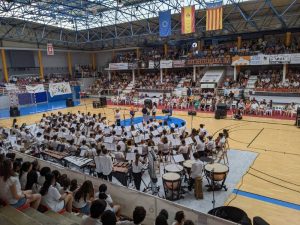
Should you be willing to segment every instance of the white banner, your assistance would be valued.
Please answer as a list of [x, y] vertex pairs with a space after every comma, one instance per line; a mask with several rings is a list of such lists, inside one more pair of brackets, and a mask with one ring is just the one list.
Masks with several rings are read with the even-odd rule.
[[45, 90], [43, 84], [39, 84], [34, 86], [26, 85], [26, 89], [28, 93], [37, 93], [44, 92]]
[[14, 85], [16, 84], [12, 84], [8, 83], [10, 84], [5, 84], [5, 87], [7, 91], [15, 91], [19, 90], [18, 86]]
[[62, 82], [60, 83], [49, 83], [49, 93], [51, 97], [59, 95], [69, 94], [72, 93], [71, 88], [69, 82]]
[[173, 66], [173, 61], [171, 60], [161, 60], [160, 63], [160, 68], [164, 69], [165, 68], [172, 68]]
[[185, 60], [173, 60], [173, 68], [178, 68], [185, 67]]
[[300, 54], [298, 53], [294, 54], [291, 54], [291, 59], [290, 64], [300, 64]]
[[128, 63], [110, 63], [109, 65], [109, 69], [112, 70], [127, 70], [128, 68]]
[[291, 60], [291, 55], [287, 54], [279, 54], [277, 55], [271, 55], [269, 56], [269, 60], [270, 64], [289, 64]]
[[154, 61], [150, 60], [149, 60], [148, 64], [149, 62], [148, 68], [150, 69], [154, 69]]
[[269, 55], [254, 55], [256, 56], [251, 56], [250, 63], [248, 64], [253, 65], [268, 65], [270, 63], [269, 60]]

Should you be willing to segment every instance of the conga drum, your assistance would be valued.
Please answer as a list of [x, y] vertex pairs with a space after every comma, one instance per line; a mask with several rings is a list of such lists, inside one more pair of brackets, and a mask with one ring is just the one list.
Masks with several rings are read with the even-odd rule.
[[164, 190], [165, 192], [165, 198], [172, 201], [174, 200], [178, 200], [180, 198], [181, 180], [180, 175], [177, 173], [165, 173], [162, 177]]
[[166, 173], [176, 173], [181, 174], [182, 170], [183, 172], [183, 167], [181, 165], [175, 164], [168, 164], [170, 165], [166, 165], [165, 168]]
[[[209, 164], [205, 165], [205, 174], [208, 181], [210, 185], [210, 189], [208, 191], [213, 190], [211, 189], [217, 190], [221, 190], [223, 187], [226, 191], [227, 189], [225, 185], [224, 185], [227, 175], [229, 171], [229, 167], [227, 165], [219, 163], [211, 163], [213, 164]], [[215, 182], [222, 182], [221, 185]]]

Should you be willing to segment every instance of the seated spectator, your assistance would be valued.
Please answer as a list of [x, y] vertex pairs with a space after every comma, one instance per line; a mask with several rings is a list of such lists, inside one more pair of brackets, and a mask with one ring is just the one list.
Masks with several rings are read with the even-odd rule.
[[106, 184], [101, 184], [99, 187], [99, 192], [95, 195], [100, 199], [105, 200], [107, 203], [107, 208], [105, 209], [109, 210], [113, 210], [111, 211], [115, 212], [116, 216], [119, 217], [120, 215], [120, 205], [115, 205], [114, 206], [113, 201], [110, 195], [106, 193], [107, 189], [107, 188]]
[[110, 210], [106, 210], [106, 212], [105, 210], [101, 217], [102, 224], [105, 225], [116, 225], [117, 223], [117, 219], [114, 213]]
[[81, 225], [102, 225], [101, 218], [100, 218], [104, 211], [106, 207], [106, 203], [107, 204], [104, 200], [99, 200], [99, 199], [92, 202], [90, 208], [90, 216], [84, 215], [82, 220]]
[[29, 162], [24, 162], [21, 167], [19, 177], [22, 191], [23, 189], [24, 191], [26, 186], [27, 180], [27, 176], [28, 172], [30, 172], [32, 168], [32, 164]]
[[88, 215], [89, 215], [90, 211], [90, 202], [93, 200], [94, 196], [94, 190], [93, 185], [91, 181], [87, 180], [81, 186], [75, 193], [74, 196], [73, 207], [77, 209], [82, 213]]
[[21, 207], [26, 204], [30, 204], [33, 208], [37, 209], [40, 203], [41, 199], [41, 195], [39, 194], [32, 194], [32, 190], [22, 191], [18, 176], [15, 176], [13, 169], [13, 164], [11, 160], [9, 159], [5, 159], [2, 164], [0, 170], [1, 170], [0, 183], [0, 197], [1, 199], [9, 204], [14, 207], [17, 208]]
[[38, 178], [38, 184], [40, 187], [44, 184], [45, 180], [45, 178], [46, 174], [51, 173], [51, 169], [48, 167], [45, 167], [41, 168], [40, 172], [40, 176]]
[[186, 220], [183, 225], [194, 225], [194, 222], [190, 220]]
[[55, 186], [56, 180], [54, 173], [50, 173], [45, 175], [45, 182], [41, 188], [40, 192], [42, 196], [42, 204], [46, 206], [52, 210], [56, 212], [58, 212], [65, 208], [67, 212], [72, 212], [72, 206], [73, 198], [72, 194], [69, 194], [65, 193], [61, 195]]
[[177, 213], [176, 211], [175, 218], [174, 217], [175, 221], [172, 225], [183, 225], [183, 224], [185, 220], [185, 216], [183, 211], [178, 211]]

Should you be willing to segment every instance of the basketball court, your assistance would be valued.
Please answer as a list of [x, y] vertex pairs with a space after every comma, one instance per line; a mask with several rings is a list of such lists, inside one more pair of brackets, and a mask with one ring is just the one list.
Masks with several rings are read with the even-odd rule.
[[[174, 111], [172, 116], [186, 121], [188, 128], [196, 128], [201, 123], [205, 124], [206, 128], [211, 135], [216, 135], [224, 129], [229, 129], [229, 145], [230, 149], [248, 152], [252, 152], [256, 154], [251, 165], [247, 167], [242, 177], [229, 195], [224, 205], [236, 206], [246, 211], [249, 216], [260, 216], [264, 218], [272, 224], [298, 224], [300, 220], [300, 175], [298, 171], [300, 170], [300, 130], [294, 125], [294, 121], [263, 118], [246, 117], [240, 121], [232, 120], [229, 116], [227, 119], [219, 120], [214, 119], [214, 115], [210, 113], [198, 113], [197, 116], [189, 116], [186, 111]], [[109, 121], [114, 121], [114, 109], [121, 108], [122, 119], [129, 119], [129, 108], [118, 106], [109, 106], [106, 108], [94, 109], [91, 104], [92, 100], [81, 101], [81, 105], [70, 108], [61, 109], [58, 111], [74, 113], [78, 111], [96, 113], [101, 113], [107, 117]], [[41, 119], [42, 113], [19, 117], [17, 122], [20, 124], [24, 123], [29, 124], [36, 123]], [[12, 119], [4, 119], [0, 121], [0, 126], [10, 127], [12, 123]], [[234, 160], [239, 161], [239, 157], [229, 157], [229, 160]], [[233, 169], [229, 173], [236, 173]], [[229, 151], [228, 155], [235, 153]], [[136, 116], [141, 116], [140, 111]], [[44, 113], [50, 114], [50, 111]], [[161, 112], [157, 113], [162, 116]], [[234, 170], [238, 170], [237, 166]], [[208, 196], [204, 195], [204, 199]]]

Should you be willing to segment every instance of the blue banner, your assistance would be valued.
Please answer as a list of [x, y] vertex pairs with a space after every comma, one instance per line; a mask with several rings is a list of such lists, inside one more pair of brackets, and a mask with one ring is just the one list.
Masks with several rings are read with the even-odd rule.
[[167, 11], [159, 12], [159, 29], [160, 37], [167, 37], [171, 35], [171, 10], [169, 10]]

